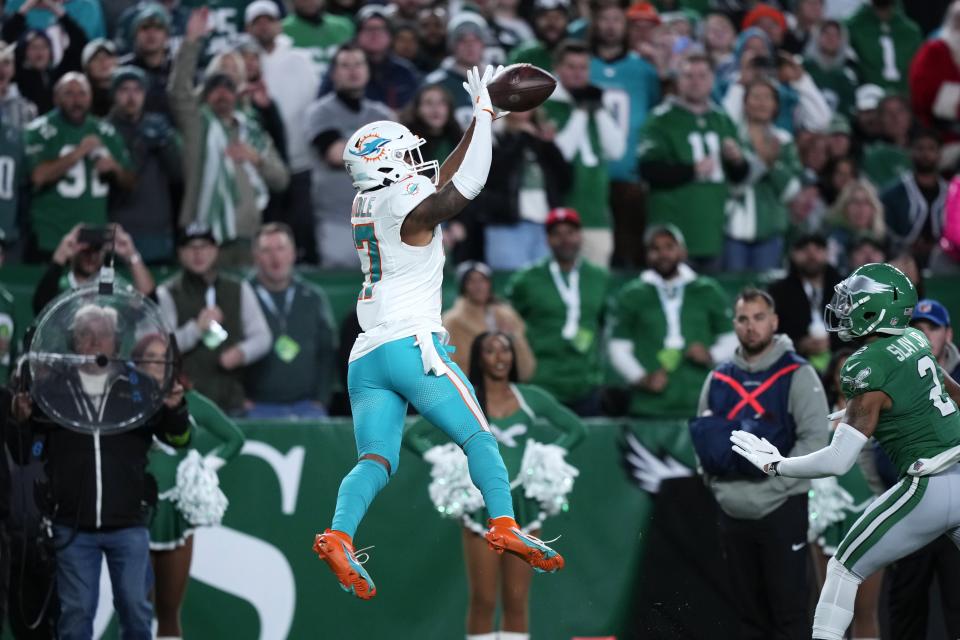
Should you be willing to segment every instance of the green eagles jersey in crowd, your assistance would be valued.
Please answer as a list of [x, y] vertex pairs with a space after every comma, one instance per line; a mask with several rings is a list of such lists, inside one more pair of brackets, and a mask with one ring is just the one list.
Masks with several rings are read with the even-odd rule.
[[347, 18], [327, 13], [323, 15], [321, 21], [315, 24], [304, 19], [292, 12], [282, 21], [283, 32], [290, 37], [295, 47], [304, 49], [308, 51], [321, 73], [325, 73], [331, 59], [339, 46], [353, 38], [355, 31], [353, 22]]
[[724, 140], [729, 138], [739, 142], [737, 129], [729, 117], [719, 108], [714, 106], [704, 114], [695, 114], [671, 99], [655, 109], [646, 122], [640, 137], [639, 153], [641, 161], [660, 161], [678, 164], [693, 165], [708, 156], [714, 160], [714, 173], [707, 179], [699, 179], [674, 188], [651, 188], [648, 203], [648, 225], [674, 223], [684, 235], [690, 255], [694, 257], [710, 257], [719, 255], [722, 251], [724, 226], [726, 221], [725, 206], [729, 193], [722, 166], [721, 149]]
[[[701, 387], [711, 369], [684, 358], [684, 349], [697, 342], [710, 349], [720, 335], [731, 331], [731, 306], [726, 294], [714, 279], [692, 273], [676, 286], [665, 287], [662, 279], [651, 270], [646, 270], [638, 278], [630, 282], [615, 296], [612, 306], [611, 338], [630, 340], [633, 344], [634, 356], [648, 373], [664, 368], [668, 376], [668, 384], [661, 393], [650, 393], [640, 389], [633, 389], [628, 413], [633, 416], [688, 417], [696, 414]], [[676, 333], [671, 332], [672, 324]]]
[[922, 43], [923, 38], [919, 27], [898, 8], [894, 9], [893, 17], [887, 22], [880, 21], [873, 7], [867, 2], [848, 20], [847, 27], [849, 34], [850, 45], [858, 58], [858, 77], [863, 84], [876, 84], [890, 92], [904, 95], [908, 93], [908, 71], [911, 60]]
[[[31, 225], [37, 237], [39, 250], [53, 252], [62, 238], [77, 224], [104, 225], [107, 221], [107, 202], [110, 186], [95, 170], [96, 161], [89, 156], [75, 163], [56, 183], [44, 186], [34, 191], [30, 208]], [[89, 116], [79, 125], [70, 124], [57, 109], [31, 122], [23, 133], [28, 175], [40, 164], [54, 160], [68, 153], [88, 135], [97, 135], [117, 163], [126, 169], [130, 169], [131, 163], [125, 143], [111, 124]]]
[[902, 336], [883, 336], [861, 348], [849, 357], [841, 372], [842, 391], [848, 399], [872, 391], [883, 391], [892, 401], [891, 408], [881, 411], [874, 436], [891, 459], [901, 475], [905, 473], [921, 458], [931, 458], [949, 449], [960, 446], [960, 413], [956, 404], [945, 391], [943, 374], [931, 351], [929, 342], [920, 330], [908, 328]]
[[[571, 403], [589, 395], [601, 382], [599, 347], [602, 337], [602, 322], [610, 285], [610, 277], [607, 271], [585, 261], [579, 262], [579, 327], [571, 338], [564, 337], [564, 329], [568, 316], [568, 308], [554, 282], [550, 267], [551, 259], [547, 258], [513, 275], [507, 286], [507, 298], [526, 323], [526, 334], [537, 361], [536, 373], [530, 382], [543, 387], [562, 402]], [[570, 274], [561, 274], [563, 286], [570, 286]]]
[[[595, 114], [590, 112], [587, 126], [588, 146], [581, 144], [571, 162], [573, 169], [573, 180], [562, 205], [573, 209], [579, 213], [584, 229], [609, 229], [611, 224], [609, 206], [609, 179], [608, 164], [605, 159]], [[567, 94], [558, 98], [558, 92], [544, 103], [543, 108], [549, 120], [553, 122], [558, 131], [565, 129], [576, 108]]]
[[18, 129], [0, 124], [0, 168], [0, 241], [11, 243], [18, 239], [19, 233], [17, 226], [17, 212], [19, 201], [19, 194], [24, 182], [23, 159], [23, 139], [22, 132]]

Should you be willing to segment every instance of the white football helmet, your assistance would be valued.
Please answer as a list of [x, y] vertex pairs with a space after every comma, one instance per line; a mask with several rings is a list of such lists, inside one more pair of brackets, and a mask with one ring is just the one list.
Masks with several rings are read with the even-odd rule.
[[432, 171], [432, 181], [437, 185], [439, 164], [436, 160], [425, 162], [419, 149], [426, 141], [413, 133], [406, 127], [393, 121], [376, 121], [363, 126], [352, 135], [347, 142], [343, 152], [343, 158], [346, 170], [353, 180], [353, 186], [362, 192], [376, 187], [385, 186], [399, 181], [411, 175]]

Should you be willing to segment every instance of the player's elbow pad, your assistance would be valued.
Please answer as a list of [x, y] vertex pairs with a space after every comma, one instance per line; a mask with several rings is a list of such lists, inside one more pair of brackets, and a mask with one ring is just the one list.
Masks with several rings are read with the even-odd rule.
[[474, 200], [481, 192], [485, 184], [485, 180], [479, 180], [458, 170], [453, 176], [451, 180], [454, 186], [463, 197], [469, 200]]

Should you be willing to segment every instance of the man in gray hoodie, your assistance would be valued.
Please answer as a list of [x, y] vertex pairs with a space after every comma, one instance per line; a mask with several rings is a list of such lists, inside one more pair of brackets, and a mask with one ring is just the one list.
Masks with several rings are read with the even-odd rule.
[[[809, 636], [807, 549], [807, 503], [808, 481], [783, 478], [755, 478], [735, 472], [721, 477], [705, 474], [705, 478], [721, 509], [720, 533], [742, 629], [736, 637], [748, 640], [773, 637], [802, 639]], [[781, 438], [793, 455], [803, 455], [828, 445], [827, 401], [820, 379], [811, 365], [797, 354], [789, 337], [776, 334], [778, 321], [773, 300], [766, 292], [748, 288], [738, 295], [734, 309], [734, 327], [739, 343], [732, 361], [718, 365], [706, 380], [699, 399], [698, 416], [718, 416], [745, 426], [748, 421], [766, 430], [767, 438]]]

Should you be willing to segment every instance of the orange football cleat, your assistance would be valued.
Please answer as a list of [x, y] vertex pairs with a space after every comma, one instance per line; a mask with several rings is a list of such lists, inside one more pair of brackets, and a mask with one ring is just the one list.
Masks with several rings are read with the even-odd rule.
[[523, 532], [514, 520], [508, 517], [492, 518], [488, 523], [490, 527], [484, 536], [488, 542], [491, 549], [498, 553], [509, 552], [523, 559], [538, 572], [552, 573], [563, 568], [565, 563], [562, 556], [537, 538]]
[[337, 578], [342, 589], [364, 600], [372, 599], [376, 594], [376, 587], [371, 577], [363, 567], [354, 549], [351, 537], [345, 533], [327, 528], [324, 533], [316, 535], [313, 550], [318, 554], [320, 559], [326, 562]]

